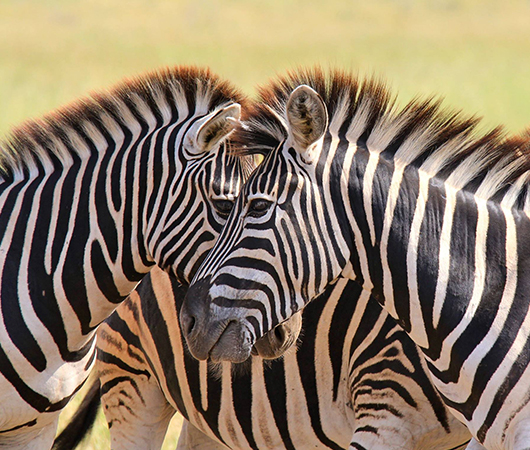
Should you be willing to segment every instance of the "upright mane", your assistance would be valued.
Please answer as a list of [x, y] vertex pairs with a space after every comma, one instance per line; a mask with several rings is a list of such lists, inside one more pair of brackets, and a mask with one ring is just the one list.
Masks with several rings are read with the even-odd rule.
[[518, 181], [518, 188], [516, 206], [523, 207], [526, 197], [530, 166], [530, 134], [526, 133], [516, 137], [507, 138], [503, 127], [498, 127], [488, 132], [479, 132], [480, 119], [442, 108], [440, 99], [414, 99], [400, 109], [396, 106], [395, 98], [381, 80], [374, 78], [363, 79], [339, 70], [325, 71], [319, 68], [292, 71], [271, 81], [268, 85], [259, 88], [258, 100], [248, 111], [244, 118], [244, 123], [231, 138], [238, 154], [268, 154], [288, 136], [285, 111], [288, 98], [295, 88], [303, 84], [310, 86], [322, 97], [328, 109], [329, 121], [328, 130], [334, 137], [365, 145], [369, 151], [379, 152], [383, 158], [409, 166], [431, 168], [440, 179], [447, 180], [458, 166], [465, 175], [461, 177], [453, 176], [449, 181], [474, 192], [483, 184], [480, 194], [490, 198], [503, 192]]
[[104, 130], [109, 123], [110, 117], [115, 124], [126, 124], [133, 114], [133, 120], [143, 128], [147, 128], [153, 120], [160, 124], [167, 123], [178, 118], [179, 114], [206, 113], [224, 104], [234, 101], [240, 103], [246, 102], [243, 94], [228, 82], [221, 79], [208, 69], [189, 66], [180, 66], [151, 72], [144, 75], [125, 80], [108, 90], [94, 93], [55, 110], [38, 119], [30, 120], [13, 129], [0, 144], [0, 178], [12, 176], [16, 172], [30, 168], [39, 160], [46, 157], [61, 160], [65, 153], [79, 151], [72, 144], [72, 140], [86, 135], [91, 126]]

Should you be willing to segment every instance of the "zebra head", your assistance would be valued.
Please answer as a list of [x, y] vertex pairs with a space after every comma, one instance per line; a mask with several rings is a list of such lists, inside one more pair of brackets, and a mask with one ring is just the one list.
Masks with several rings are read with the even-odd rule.
[[252, 159], [234, 156], [229, 150], [230, 143], [227, 139], [240, 117], [241, 107], [239, 103], [229, 103], [195, 119], [181, 137], [177, 159], [167, 158], [175, 163], [174, 172], [181, 174], [172, 178], [168, 177], [167, 186], [153, 186], [155, 192], [162, 195], [170, 206], [153, 211], [152, 216], [147, 219], [147, 250], [150, 257], [160, 266], [172, 272], [181, 282], [188, 283], [204, 257], [213, 244], [229, 214], [242, 184], [254, 166]]
[[330, 190], [323, 189], [326, 178], [341, 176], [340, 169], [326, 164], [331, 145], [328, 129], [328, 115], [326, 105], [317, 91], [306, 85], [300, 85], [288, 97], [272, 106], [259, 104], [235, 138], [247, 152], [267, 150], [265, 159], [244, 186], [231, 215], [212, 251], [207, 257], [193, 281], [183, 307], [181, 321], [191, 352], [197, 359], [228, 360], [235, 362], [246, 359], [256, 338], [291, 316], [338, 278], [349, 260], [349, 255], [342, 252], [349, 247], [343, 240], [350, 238], [340, 232], [344, 215], [340, 205], [334, 204]]

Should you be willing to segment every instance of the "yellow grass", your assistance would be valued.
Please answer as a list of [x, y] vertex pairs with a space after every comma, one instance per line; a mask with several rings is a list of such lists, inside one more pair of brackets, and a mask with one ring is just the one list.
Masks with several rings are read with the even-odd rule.
[[317, 64], [337, 66], [368, 74], [375, 72], [384, 76], [406, 101], [416, 94], [437, 94], [445, 96], [448, 104], [486, 117], [487, 124], [505, 123], [511, 130], [519, 130], [528, 123], [530, 96], [530, 27], [528, 23], [530, 4], [527, 0], [348, 0], [267, 0], [127, 0], [0, 0], [0, 133], [26, 118], [40, 114], [89, 91], [107, 86], [124, 77], [164, 65], [185, 64], [208, 65], [252, 94], [255, 83], [263, 83], [274, 74], [299, 65]]

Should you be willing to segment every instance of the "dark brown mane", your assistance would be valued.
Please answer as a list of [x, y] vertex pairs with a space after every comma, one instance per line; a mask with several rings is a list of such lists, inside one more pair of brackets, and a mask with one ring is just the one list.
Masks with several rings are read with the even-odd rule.
[[507, 139], [503, 128], [499, 127], [485, 133], [478, 130], [480, 122], [479, 118], [467, 116], [459, 111], [449, 111], [441, 107], [441, 101], [431, 98], [426, 100], [414, 99], [398, 111], [394, 98], [382, 81], [374, 78], [363, 79], [339, 70], [325, 71], [319, 68], [297, 70], [276, 78], [259, 89], [258, 102], [247, 111], [244, 125], [234, 135], [232, 140], [238, 154], [268, 153], [287, 137], [285, 106], [292, 91], [302, 83], [311, 87], [322, 97], [327, 107], [330, 123], [340, 123], [337, 133], [339, 139], [347, 139], [346, 133], [351, 125], [360, 122], [364, 131], [357, 139], [376, 142], [384, 127], [392, 133], [392, 139], [386, 143], [384, 149], [376, 149], [386, 158], [403, 157], [402, 144], [408, 139], [421, 135], [412, 156], [406, 154], [407, 165], [419, 166], [448, 142], [459, 142], [452, 148], [445, 146], [443, 170], [437, 174], [444, 179], [460, 164], [472, 155], [482, 154], [482, 158], [477, 162], [473, 189], [491, 171], [510, 171], [505, 180], [507, 185], [530, 169], [530, 135]]
[[138, 99], [146, 105], [157, 120], [161, 120], [162, 115], [159, 104], [161, 99], [172, 109], [171, 114], [176, 119], [179, 115], [175, 101], [175, 95], [180, 91], [184, 94], [188, 108], [193, 111], [199, 102], [207, 102], [207, 112], [221, 105], [234, 101], [243, 105], [246, 101], [242, 93], [231, 84], [212, 73], [209, 69], [190, 66], [180, 66], [151, 72], [144, 75], [126, 79], [114, 87], [104, 91], [93, 93], [86, 97], [76, 100], [37, 119], [29, 120], [12, 130], [4, 141], [0, 143], [0, 177], [12, 175], [13, 171], [20, 170], [32, 164], [41, 153], [56, 154], [54, 142], [60, 141], [69, 147], [68, 129], [82, 133], [86, 123], [102, 124], [103, 116], [107, 115], [115, 119], [121, 120], [120, 108], [125, 104], [134, 114], [136, 119], [141, 123], [142, 117], [137, 105]]

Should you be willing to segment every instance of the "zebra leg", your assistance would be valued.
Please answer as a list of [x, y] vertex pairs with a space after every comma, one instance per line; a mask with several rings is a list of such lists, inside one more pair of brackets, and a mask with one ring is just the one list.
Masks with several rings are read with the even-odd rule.
[[213, 440], [189, 422], [184, 419], [176, 450], [225, 450], [227, 447]]
[[[102, 401], [111, 436], [111, 449], [116, 450], [159, 450], [162, 445], [169, 423], [175, 411], [168, 403], [155, 381], [139, 377], [135, 379], [129, 373], [126, 377], [121, 377], [114, 373], [115, 378], [109, 382], [112, 386], [102, 396]], [[102, 393], [105, 388], [103, 383]]]
[[[101, 325], [98, 331], [98, 357], [95, 368], [101, 383], [101, 399], [103, 408], [109, 427], [111, 438], [111, 449], [116, 450], [160, 450], [171, 418], [176, 411], [167, 401], [154, 375], [150, 369], [140, 344], [139, 332], [136, 321], [131, 322], [134, 326], [128, 327], [122, 319], [136, 310], [130, 296], [118, 309], [114, 315]], [[126, 337], [133, 343], [127, 342]]]

